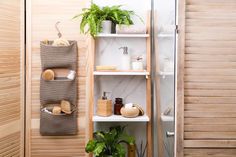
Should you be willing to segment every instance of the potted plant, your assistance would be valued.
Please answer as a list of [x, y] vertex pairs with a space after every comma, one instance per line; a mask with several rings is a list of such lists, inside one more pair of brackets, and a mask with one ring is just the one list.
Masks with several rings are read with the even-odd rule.
[[122, 24], [127, 25], [132, 25], [133, 23], [131, 16], [136, 14], [132, 11], [126, 10], [122, 10], [121, 7], [121, 5], [117, 5], [109, 7], [110, 6], [105, 6], [101, 8], [96, 4], [92, 2], [90, 8], [85, 8], [83, 9], [81, 14], [77, 15], [72, 19], [74, 19], [79, 17], [82, 16], [82, 19], [80, 25], [80, 31], [85, 34], [89, 32], [93, 37], [102, 32], [105, 33], [111, 33], [111, 23], [120, 25]]
[[131, 145], [135, 145], [135, 141], [134, 137], [127, 135], [124, 131], [125, 127], [119, 126], [115, 126], [117, 127], [111, 127], [109, 131], [107, 132], [100, 131], [94, 132], [94, 139], [90, 140], [89, 141], [86, 146], [85, 151], [88, 153], [92, 153], [96, 156], [94, 157], [125, 157], [126, 151], [126, 150], [123, 144], [121, 143], [125, 143]]

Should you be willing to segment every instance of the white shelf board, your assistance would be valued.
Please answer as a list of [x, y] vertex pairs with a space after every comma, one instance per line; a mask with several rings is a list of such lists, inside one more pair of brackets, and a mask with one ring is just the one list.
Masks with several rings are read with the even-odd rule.
[[143, 71], [94, 71], [93, 74], [96, 75], [112, 75], [110, 76], [115, 75], [138, 75], [145, 76], [149, 75], [149, 72]]
[[123, 38], [145, 38], [149, 37], [149, 34], [99, 34], [95, 37], [115, 37], [120, 38], [118, 37]]
[[163, 38], [170, 38], [174, 37], [174, 34], [167, 34], [162, 33], [158, 34], [158, 37]]
[[146, 115], [140, 116], [133, 118], [126, 118], [120, 115], [112, 115], [108, 117], [96, 116], [97, 115], [93, 116], [93, 122], [147, 122], [149, 121], [149, 117]]

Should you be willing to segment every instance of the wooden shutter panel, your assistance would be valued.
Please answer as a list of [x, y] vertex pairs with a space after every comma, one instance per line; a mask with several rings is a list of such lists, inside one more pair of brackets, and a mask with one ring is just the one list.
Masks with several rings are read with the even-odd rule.
[[24, 71], [23, 66], [24, 60], [23, 41], [23, 19], [22, 19], [24, 11], [23, 10], [23, 1], [19, 0], [1, 0], [0, 3], [0, 157], [15, 156], [23, 156], [24, 145], [23, 141], [24, 129], [23, 120], [24, 92], [23, 87], [24, 85]]
[[236, 157], [236, 0], [181, 0], [179, 4], [179, 40], [177, 86], [177, 114], [176, 157], [204, 157], [208, 156], [213, 157]]

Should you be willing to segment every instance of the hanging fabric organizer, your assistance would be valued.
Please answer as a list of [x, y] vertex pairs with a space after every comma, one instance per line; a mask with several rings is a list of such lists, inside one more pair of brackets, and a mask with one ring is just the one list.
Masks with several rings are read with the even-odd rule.
[[[50, 136], [54, 136], [73, 135], [77, 134], [77, 79], [76, 77], [72, 80], [65, 77], [55, 77], [54, 80], [48, 80], [50, 81], [44, 80], [41, 76], [40, 81], [40, 105], [41, 103], [40, 112], [40, 131], [41, 135]], [[40, 50], [42, 71], [49, 69], [58, 68], [71, 69], [69, 70], [77, 71], [77, 52], [78, 50], [76, 41], [69, 41], [70, 45], [68, 46], [52, 46], [52, 41], [49, 41], [47, 45], [43, 42], [40, 43]], [[71, 113], [67, 114], [62, 112], [56, 115], [46, 110], [52, 108], [55, 106], [59, 106], [62, 100], [68, 101], [70, 104]]]

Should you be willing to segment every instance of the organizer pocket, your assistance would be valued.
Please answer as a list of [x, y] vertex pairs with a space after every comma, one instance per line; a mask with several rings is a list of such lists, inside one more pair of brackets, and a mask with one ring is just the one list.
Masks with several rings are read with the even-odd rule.
[[70, 45], [68, 46], [52, 46], [52, 41], [49, 41], [49, 44], [45, 44], [42, 42], [40, 42], [41, 58], [42, 69], [44, 70], [48, 68], [54, 68], [58, 67], [71, 68], [72, 70], [76, 70], [77, 60], [77, 52], [78, 50], [76, 41], [69, 41]]
[[64, 78], [57, 78], [56, 80], [46, 81], [41, 78], [40, 81], [40, 103], [43, 104], [49, 104], [55, 102], [57, 102], [63, 100], [67, 100], [73, 104], [77, 105], [76, 104], [77, 96], [77, 79], [71, 80]]
[[50, 113], [43, 110], [41, 110], [40, 117], [40, 134], [46, 136], [58, 136], [69, 135], [73, 135], [77, 134], [77, 113], [78, 112], [74, 111], [70, 114], [68, 114], [54, 115]]

